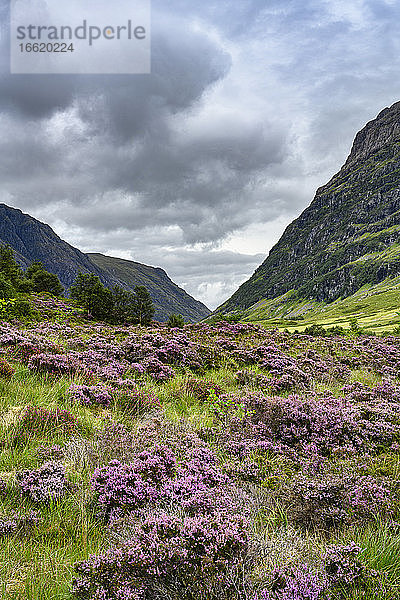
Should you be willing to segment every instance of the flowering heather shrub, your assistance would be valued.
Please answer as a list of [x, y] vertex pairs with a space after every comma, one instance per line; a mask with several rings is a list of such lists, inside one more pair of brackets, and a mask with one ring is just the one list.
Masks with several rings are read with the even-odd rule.
[[265, 590], [253, 598], [254, 600], [328, 600], [332, 597], [327, 594], [327, 582], [326, 578], [306, 564], [299, 564], [294, 566], [286, 566], [274, 571], [271, 591]]
[[268, 439], [281, 443], [290, 448], [295, 448], [301, 451], [311, 445], [318, 449], [319, 453], [327, 456], [339, 446], [347, 446], [353, 449], [357, 448], [362, 444], [361, 432], [354, 411], [343, 400], [334, 398], [325, 399], [303, 398], [295, 394], [286, 398], [278, 397], [268, 397], [254, 394], [242, 400], [250, 411], [250, 421], [256, 436], [260, 439]]
[[72, 355], [60, 354], [41, 353], [39, 354], [33, 354], [28, 362], [28, 367], [33, 370], [43, 373], [60, 374], [65, 374], [70, 375], [83, 369], [76, 357]]
[[94, 350], [92, 348], [76, 354], [76, 358], [82, 366], [85, 372], [99, 377], [103, 379], [118, 379], [122, 377], [129, 367], [129, 362], [117, 360], [114, 358], [110, 357], [106, 350], [103, 352], [98, 349]]
[[228, 352], [228, 356], [234, 360], [238, 365], [249, 365], [256, 364], [257, 358], [253, 350], [238, 348]]
[[[354, 454], [362, 450], [377, 453], [399, 441], [400, 432], [399, 424], [400, 404], [383, 400], [366, 403], [353, 404], [346, 400], [328, 395], [320, 397], [312, 393], [307, 396], [291, 395], [286, 398], [265, 396], [261, 393], [252, 392], [245, 395], [230, 395], [229, 406], [222, 415], [225, 430], [223, 434], [228, 445], [233, 439], [251, 445], [260, 447], [266, 444], [265, 449], [292, 456], [297, 452], [298, 460], [303, 454], [308, 455], [311, 447], [314, 453], [327, 457], [342, 454]], [[239, 421], [234, 418], [238, 416], [237, 407], [244, 407]], [[230, 413], [230, 421], [226, 418]], [[232, 410], [236, 405], [236, 412]]]
[[24, 515], [14, 512], [9, 515], [0, 515], [0, 538], [7, 536], [11, 536], [21, 532], [21, 533], [25, 532], [39, 521], [39, 518], [36, 512], [32, 511]]
[[190, 393], [198, 400], [205, 402], [210, 397], [210, 392], [214, 392], [218, 395], [223, 392], [222, 388], [215, 383], [199, 379], [193, 378], [189, 378], [186, 383], [186, 387], [189, 393]]
[[332, 545], [328, 547], [323, 558], [324, 562], [324, 567], [329, 579], [329, 582], [332, 587], [343, 586], [348, 586], [353, 584], [364, 578], [368, 574], [377, 574], [373, 571], [368, 571], [366, 567], [358, 560], [362, 549], [353, 542], [348, 545]]
[[350, 509], [359, 515], [367, 519], [381, 513], [382, 514], [390, 515], [394, 512], [394, 508], [397, 502], [396, 496], [388, 486], [381, 483], [371, 476], [362, 476], [354, 479], [348, 489], [348, 494], [347, 498]]
[[344, 503], [345, 487], [344, 481], [341, 477], [329, 476], [306, 477], [302, 475], [298, 475], [290, 484], [288, 498], [292, 519], [299, 525], [316, 527], [321, 526], [325, 528], [335, 527], [342, 524], [348, 520], [348, 514], [345, 509]]
[[4, 358], [0, 357], [0, 378], [5, 379], [9, 379], [14, 375], [15, 371], [14, 367], [11, 366]]
[[[217, 516], [209, 517], [186, 517], [182, 519], [161, 513], [146, 519], [139, 525], [135, 527], [127, 544], [120, 548], [114, 548], [103, 554], [91, 557], [86, 561], [76, 565], [76, 570], [80, 578], [73, 582], [73, 592], [79, 600], [94, 600], [100, 598], [111, 600], [121, 600], [125, 598], [158, 597], [156, 592], [161, 586], [168, 591], [169, 585], [182, 600], [200, 597], [201, 592], [207, 592], [210, 600], [225, 598], [230, 587], [227, 576], [238, 558], [245, 552], [247, 545], [246, 536], [243, 532], [243, 524], [237, 519], [222, 519]], [[217, 590], [217, 595], [213, 594], [212, 589]]]
[[364, 522], [379, 515], [391, 515], [397, 501], [394, 493], [384, 484], [369, 476], [360, 476], [349, 473], [345, 473], [340, 476], [317, 474], [312, 477], [307, 477], [301, 474], [294, 477], [290, 484], [290, 489], [288, 493], [288, 502], [293, 519], [299, 525], [328, 528], [362, 519]]
[[13, 428], [12, 435], [12, 443], [15, 445], [24, 444], [32, 437], [45, 434], [50, 435], [68, 435], [72, 433], [76, 430], [78, 423], [77, 418], [68, 411], [60, 408], [53, 409], [49, 409], [41, 407], [28, 406], [22, 414], [17, 423]]
[[72, 384], [68, 390], [69, 398], [74, 402], [76, 402], [85, 406], [101, 406], [106, 407], [110, 406], [112, 399], [111, 390], [100, 385], [95, 385], [91, 386], [85, 385], [78, 385]]
[[92, 480], [95, 504], [100, 508], [100, 514], [110, 523], [127, 514], [136, 514], [145, 507], [173, 505], [184, 509], [187, 514], [209, 513], [217, 511], [231, 513], [237, 511], [237, 500], [230, 481], [217, 464], [215, 456], [208, 450], [204, 448], [193, 449], [189, 458], [179, 464], [174, 453], [167, 448], [157, 447], [149, 451], [140, 452], [130, 464], [124, 464], [117, 460], [113, 461], [106, 467], [95, 470]]
[[152, 453], [142, 452], [132, 464], [124, 464], [116, 460], [112, 461], [107, 467], [95, 470], [92, 479], [92, 487], [96, 500], [96, 504], [100, 507], [105, 519], [109, 521], [122, 516], [127, 512], [136, 511], [146, 505], [159, 499], [162, 494], [163, 485], [169, 474], [174, 476], [176, 469], [176, 458], [167, 448], [156, 448]]
[[45, 445], [41, 445], [36, 448], [36, 454], [41, 460], [48, 461], [52, 459], [62, 459], [64, 456], [64, 451], [62, 447], [58, 445], [49, 446]]
[[155, 358], [146, 358], [142, 363], [142, 368], [146, 374], [150, 375], [154, 379], [159, 382], [163, 382], [167, 381], [171, 379], [176, 375], [173, 369], [167, 365], [163, 364], [159, 359]]
[[353, 402], [361, 402], [366, 403], [376, 401], [383, 401], [392, 402], [398, 404], [400, 403], [400, 388], [387, 381], [385, 381], [373, 387], [367, 386], [359, 382], [356, 382], [343, 386], [342, 393], [345, 397]]
[[64, 496], [67, 492], [69, 488], [65, 473], [64, 467], [61, 463], [55, 462], [47, 462], [38, 469], [29, 471], [30, 470], [22, 471], [16, 475], [17, 482], [23, 495], [27, 497], [35, 503], [47, 502], [51, 500], [56, 500]]
[[96, 435], [96, 442], [97, 452], [102, 458], [105, 461], [115, 458], [123, 459], [132, 456], [132, 449], [136, 441], [135, 436], [125, 428], [122, 424], [111, 421], [100, 431]]

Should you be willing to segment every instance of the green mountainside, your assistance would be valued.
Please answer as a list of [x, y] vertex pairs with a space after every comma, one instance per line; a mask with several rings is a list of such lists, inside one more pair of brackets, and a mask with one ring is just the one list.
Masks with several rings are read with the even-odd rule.
[[384, 282], [387, 288], [399, 286], [395, 278], [400, 275], [400, 101], [384, 110], [357, 134], [350, 155], [341, 170], [324, 186], [319, 188], [311, 205], [294, 221], [288, 226], [278, 243], [273, 247], [266, 259], [249, 280], [243, 284], [229, 300], [219, 307], [218, 312], [226, 313], [245, 310], [247, 315], [269, 318], [271, 300], [273, 305], [287, 305], [280, 311], [290, 314], [293, 305], [308, 303], [315, 309], [319, 302], [325, 305], [352, 296], [365, 286], [375, 286]]
[[163, 270], [138, 263], [107, 257], [97, 254], [85, 254], [60, 238], [50, 227], [27, 214], [0, 203], [0, 243], [8, 244], [13, 248], [16, 258], [24, 269], [33, 261], [41, 261], [47, 270], [57, 275], [65, 289], [69, 288], [80, 271], [84, 273], [93, 273], [98, 276], [104, 285], [110, 288], [116, 285], [132, 290], [137, 284], [147, 286], [156, 308], [155, 319], [166, 320], [171, 313], [180, 313], [188, 322], [199, 321], [210, 314], [209, 309], [203, 304], [190, 296], [173, 282]]
[[133, 290], [136, 285], [142, 285], [149, 289], [151, 293], [153, 301], [159, 308], [159, 314], [165, 321], [171, 313], [177, 313], [181, 314], [189, 321], [196, 321], [211, 314], [208, 308], [193, 298], [171, 280], [163, 269], [149, 266], [128, 260], [106, 256], [98, 253], [89, 253], [87, 255], [93, 263], [111, 278], [118, 279], [123, 287], [127, 289]]

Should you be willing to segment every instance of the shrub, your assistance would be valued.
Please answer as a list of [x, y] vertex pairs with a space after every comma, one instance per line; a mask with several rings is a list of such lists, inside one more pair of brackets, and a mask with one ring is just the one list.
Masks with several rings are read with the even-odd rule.
[[6, 360], [1, 357], [0, 358], [0, 378], [7, 379], [9, 379], [14, 375], [15, 371], [14, 367], [11, 366]]
[[178, 328], [182, 329], [185, 325], [185, 322], [183, 317], [179, 314], [171, 314], [168, 319], [167, 324], [168, 328]]
[[329, 579], [331, 587], [338, 587], [349, 586], [359, 582], [368, 575], [375, 574], [377, 572], [369, 570], [360, 562], [359, 557], [362, 549], [353, 542], [347, 545], [334, 545], [328, 546], [325, 554], [323, 558], [324, 562], [324, 567]]
[[64, 456], [64, 451], [62, 447], [58, 445], [49, 446], [41, 445], [36, 448], [36, 453], [39, 459], [45, 461], [49, 461], [52, 459], [62, 459]]
[[112, 399], [111, 389], [98, 385], [89, 386], [87, 385], [78, 385], [72, 384], [68, 391], [69, 397], [72, 401], [77, 402], [85, 406], [101, 406], [106, 407], [110, 406]]
[[156, 447], [149, 451], [145, 451], [137, 455], [131, 463], [125, 464], [117, 460], [112, 461], [107, 467], [96, 469], [92, 479], [92, 487], [94, 495], [94, 502], [100, 509], [100, 513], [107, 522], [113, 522], [117, 519], [130, 514], [139, 514], [142, 510], [172, 504], [183, 509], [187, 514], [222, 512], [231, 514], [237, 510], [236, 495], [231, 493], [229, 478], [220, 469], [213, 454], [208, 450], [201, 448], [192, 449], [190, 458], [179, 463], [174, 453], [166, 447]]
[[265, 590], [255, 596], [252, 600], [322, 600], [322, 598], [329, 600], [329, 596], [326, 595], [327, 585], [326, 579], [317, 571], [306, 564], [300, 564], [293, 566], [286, 566], [275, 570], [272, 575], [272, 579], [271, 590]]
[[211, 517], [181, 518], [160, 514], [146, 519], [139, 525], [135, 527], [127, 544], [121, 548], [115, 548], [75, 566], [80, 578], [73, 582], [73, 592], [79, 600], [94, 600], [98, 598], [106, 598], [110, 600], [128, 598], [154, 597], [156, 590], [173, 588], [178, 597], [184, 600], [200, 597], [201, 592], [206, 592], [208, 598], [217, 600], [225, 597], [230, 585], [228, 574], [247, 547], [247, 540], [243, 530], [243, 525], [238, 519], [222, 520], [217, 516]]
[[92, 488], [95, 496], [95, 500], [106, 520], [110, 521], [128, 512], [136, 511], [146, 505], [159, 499], [163, 492], [163, 487], [166, 478], [176, 472], [176, 458], [167, 448], [156, 448], [151, 452], [142, 452], [132, 464], [124, 464], [116, 460], [112, 461], [107, 467], [95, 470], [92, 479]]
[[63, 354], [40, 353], [38, 354], [33, 354], [28, 362], [28, 367], [41, 373], [62, 374], [70, 375], [82, 369], [82, 368], [78, 360], [74, 357], [69, 355]]
[[365, 521], [374, 518], [379, 514], [388, 516], [392, 514], [397, 501], [395, 496], [388, 486], [369, 476], [361, 476], [350, 473], [345, 473], [339, 476], [318, 473], [310, 477], [299, 474], [290, 482], [289, 501], [290, 511], [295, 521], [298, 525], [329, 528], [359, 520]]
[[51, 500], [56, 500], [64, 496], [68, 490], [68, 483], [65, 474], [65, 470], [62, 464], [57, 462], [47, 462], [38, 469], [29, 471], [28, 470], [17, 473], [16, 478], [19, 486], [23, 495], [27, 497], [35, 503], [47, 502]]
[[14, 512], [9, 515], [0, 515], [0, 538], [7, 536], [15, 535], [18, 533], [22, 533], [27, 531], [40, 520], [36, 512], [32, 511], [25, 515], [18, 513]]
[[193, 378], [189, 378], [186, 383], [187, 390], [198, 400], [205, 402], [207, 401], [209, 397], [211, 392], [213, 392], [217, 395], [221, 395], [223, 391], [222, 388], [215, 383], [200, 379]]
[[146, 373], [154, 379], [159, 382], [163, 382], [167, 381], [171, 379], [176, 375], [173, 369], [156, 358], [146, 358], [142, 363], [142, 367]]

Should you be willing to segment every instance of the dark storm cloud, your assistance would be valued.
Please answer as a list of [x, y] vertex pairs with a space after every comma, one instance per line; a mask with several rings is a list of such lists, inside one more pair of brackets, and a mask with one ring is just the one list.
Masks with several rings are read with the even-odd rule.
[[[0, 66], [0, 169], [2, 200], [52, 224], [66, 239], [87, 250], [105, 251], [166, 268], [170, 275], [194, 294], [215, 305], [253, 272], [275, 239], [268, 224], [282, 227], [311, 201], [314, 189], [328, 180], [344, 161], [356, 131], [382, 108], [398, 99], [398, 73], [400, 66], [399, 3], [388, 0], [304, 0], [243, 0], [239, 2], [184, 0], [153, 0], [153, 64], [151, 76], [11, 76], [8, 71], [7, 36], [2, 32]], [[236, 235], [243, 253], [227, 251], [235, 245]], [[0, 1], [0, 13], [3, 22], [6, 3]]]

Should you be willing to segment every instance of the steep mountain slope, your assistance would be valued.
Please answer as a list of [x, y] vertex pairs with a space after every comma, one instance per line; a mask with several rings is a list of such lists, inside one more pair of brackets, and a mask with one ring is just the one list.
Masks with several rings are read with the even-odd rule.
[[384, 109], [377, 118], [370, 122], [357, 134], [350, 155], [341, 170], [324, 186], [319, 188], [311, 205], [287, 228], [279, 241], [272, 249], [264, 262], [247, 282], [242, 285], [233, 296], [217, 310], [224, 312], [247, 308], [263, 299], [276, 298], [292, 291], [291, 296], [329, 302], [349, 296], [366, 284], [376, 284], [400, 274], [400, 101], [391, 107]]
[[11, 208], [4, 204], [0, 204], [0, 241], [10, 245], [14, 250], [18, 260], [24, 269], [33, 261], [41, 261], [49, 271], [55, 273], [66, 288], [72, 284], [79, 270], [83, 272], [93, 272], [101, 278], [104, 284], [110, 283], [98, 267], [94, 265], [86, 255], [63, 240], [52, 230], [50, 226], [41, 222], [17, 209]]
[[160, 268], [156, 268], [131, 261], [107, 256], [97, 253], [89, 253], [88, 256], [95, 265], [112, 278], [118, 279], [123, 287], [129, 289], [133, 289], [135, 285], [143, 285], [151, 291], [153, 301], [160, 307], [159, 312], [165, 320], [173, 312], [182, 314], [187, 320], [194, 321], [204, 318], [210, 314], [209, 308], [194, 299], [172, 281], [164, 270]]
[[145, 285], [148, 289], [156, 307], [156, 319], [165, 320], [171, 312], [180, 312], [187, 321], [197, 321], [207, 316], [210, 312], [206, 306], [193, 298], [171, 281], [163, 270], [136, 263], [130, 263], [134, 268], [118, 268], [111, 266], [130, 262], [97, 255], [87, 255], [64, 241], [47, 225], [16, 209], [0, 204], [0, 241], [10, 245], [14, 250], [18, 261], [24, 269], [33, 261], [41, 261], [49, 271], [56, 274], [65, 288], [69, 288], [79, 271], [95, 273], [108, 288], [116, 284], [128, 289], [133, 289], [135, 285]]

